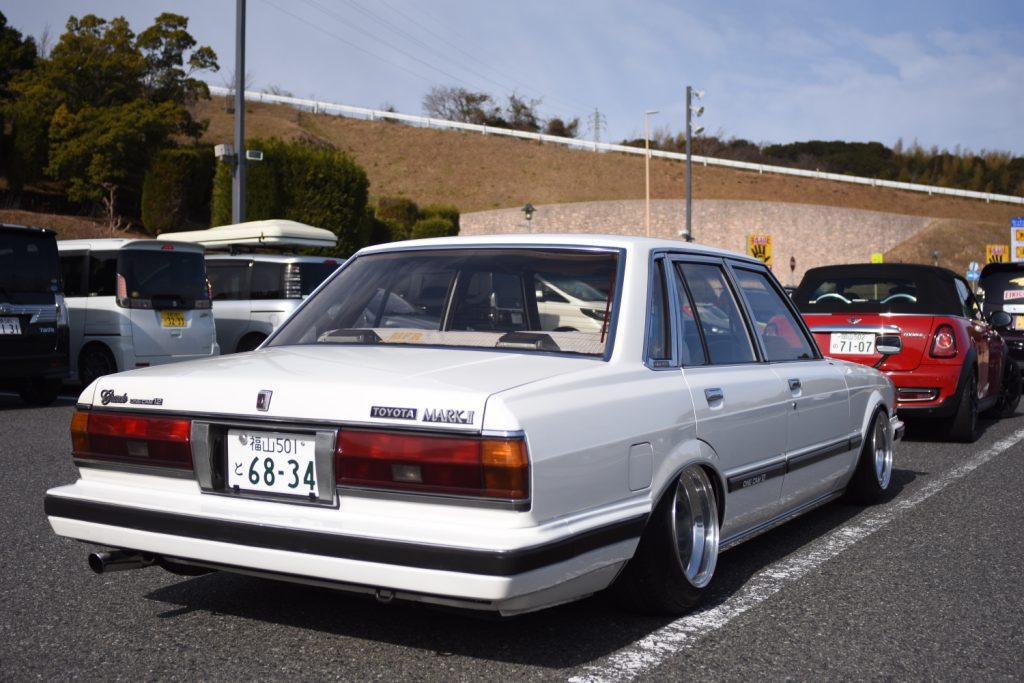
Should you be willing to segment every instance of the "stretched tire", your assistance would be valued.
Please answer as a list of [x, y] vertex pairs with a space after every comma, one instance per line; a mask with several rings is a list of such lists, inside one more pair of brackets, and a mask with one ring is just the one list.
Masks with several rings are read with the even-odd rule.
[[963, 387], [958, 397], [958, 407], [948, 431], [949, 438], [956, 441], [967, 443], [974, 443], [979, 436], [978, 413], [977, 376], [972, 372], [968, 381]]
[[1022, 387], [1022, 378], [1020, 369], [1015, 360], [1008, 358], [1004, 361], [1004, 371], [1002, 375], [997, 402], [990, 410], [985, 413], [986, 417], [1001, 418], [1011, 417], [1016, 411], [1020, 402]]
[[717, 561], [719, 540], [718, 506], [714, 488], [705, 471], [700, 466], [690, 466], [682, 472], [657, 505], [633, 557], [617, 580], [613, 590], [620, 605], [631, 611], [662, 615], [678, 615], [688, 612], [701, 600], [712, 578]]
[[853, 476], [847, 488], [848, 497], [856, 502], [868, 504], [881, 501], [889, 490], [893, 466], [893, 438], [888, 422], [888, 417], [883, 410], [878, 410], [874, 415]]
[[117, 372], [118, 370], [114, 357], [106, 347], [98, 344], [94, 344], [87, 347], [81, 352], [78, 365], [79, 371], [79, 377], [83, 387], [87, 386], [99, 377]]

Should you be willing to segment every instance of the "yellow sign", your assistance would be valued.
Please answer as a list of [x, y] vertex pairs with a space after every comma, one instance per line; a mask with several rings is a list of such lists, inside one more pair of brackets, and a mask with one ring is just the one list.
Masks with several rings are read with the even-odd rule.
[[884, 261], [884, 257], [883, 253], [877, 252], [871, 253], [870, 262], [873, 264], [882, 264]]
[[1014, 261], [1019, 262], [1024, 260], [1024, 245], [1016, 245], [1014, 253]]
[[1013, 240], [1017, 242], [1024, 242], [1024, 228], [1015, 228], [1014, 233]]
[[772, 243], [770, 234], [748, 234], [747, 244], [749, 255], [760, 260], [768, 266], [772, 266]]
[[1010, 252], [1009, 245], [1003, 244], [987, 244], [985, 260], [986, 263], [1002, 263], [1008, 261]]

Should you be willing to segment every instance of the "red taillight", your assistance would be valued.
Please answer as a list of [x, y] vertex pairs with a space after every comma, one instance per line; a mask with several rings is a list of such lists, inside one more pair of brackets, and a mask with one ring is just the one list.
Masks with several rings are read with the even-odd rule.
[[465, 438], [343, 430], [339, 434], [336, 447], [336, 479], [338, 484], [434, 493], [518, 500], [528, 498], [528, 459], [524, 441], [520, 439]]
[[930, 351], [931, 357], [944, 358], [949, 358], [957, 356], [957, 349], [955, 333], [952, 327], [944, 324], [939, 326], [934, 333]]
[[190, 441], [191, 422], [187, 419], [76, 411], [72, 418], [71, 427], [73, 454], [76, 458], [191, 470], [193, 466]]

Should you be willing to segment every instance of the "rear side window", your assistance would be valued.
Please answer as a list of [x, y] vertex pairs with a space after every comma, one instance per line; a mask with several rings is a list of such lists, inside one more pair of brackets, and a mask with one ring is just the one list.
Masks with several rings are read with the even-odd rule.
[[250, 283], [250, 298], [255, 300], [266, 299], [280, 299], [287, 298], [285, 290], [284, 276], [285, 264], [255, 261], [253, 264]]
[[114, 296], [116, 293], [118, 269], [117, 264], [117, 252], [106, 253], [100, 252], [93, 252], [89, 258], [89, 271], [87, 292], [88, 296]]
[[207, 275], [210, 281], [213, 300], [217, 301], [226, 300], [244, 300], [249, 298], [248, 278], [250, 271], [250, 262], [245, 261], [221, 262], [207, 261]]
[[69, 297], [77, 297], [86, 295], [84, 276], [85, 265], [88, 261], [83, 254], [69, 254], [60, 256], [60, 266], [62, 286], [65, 295]]

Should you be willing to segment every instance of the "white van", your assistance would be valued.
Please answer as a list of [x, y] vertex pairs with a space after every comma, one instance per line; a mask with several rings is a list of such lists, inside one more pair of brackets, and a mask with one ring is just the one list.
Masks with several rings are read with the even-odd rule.
[[200, 245], [146, 239], [58, 240], [61, 274], [70, 320], [70, 381], [79, 380], [85, 387], [99, 376], [125, 370], [219, 354], [205, 265], [204, 250]]
[[162, 237], [202, 245], [206, 248], [207, 271], [211, 286], [218, 343], [224, 354], [254, 350], [291, 314], [314, 289], [343, 263], [343, 259], [283, 253], [301, 248], [334, 247], [338, 237], [331, 231], [288, 220], [272, 219], [214, 227], [207, 230], [167, 233]]

